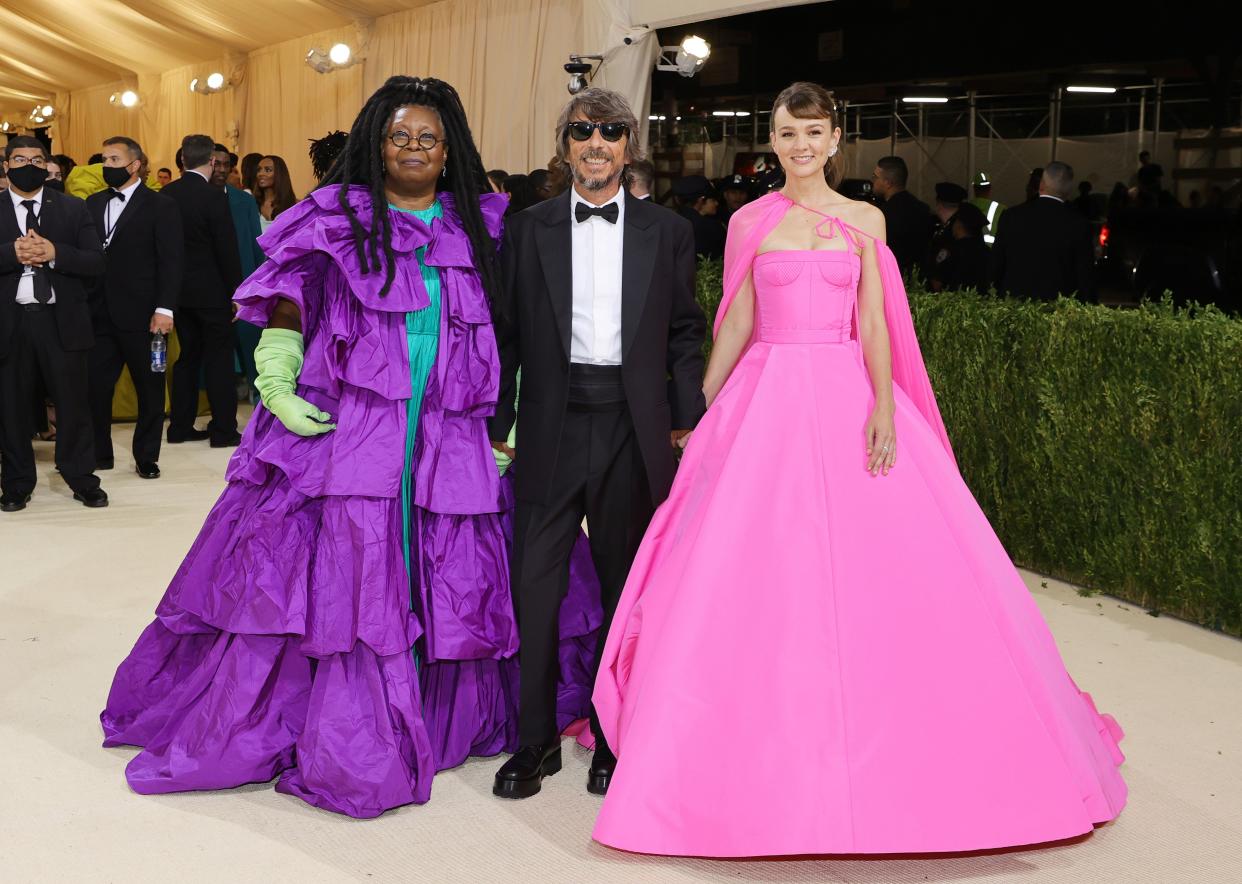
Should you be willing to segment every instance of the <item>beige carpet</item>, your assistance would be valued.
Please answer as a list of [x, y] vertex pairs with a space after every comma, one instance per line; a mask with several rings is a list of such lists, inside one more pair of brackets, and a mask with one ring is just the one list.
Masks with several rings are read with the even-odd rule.
[[599, 802], [584, 791], [586, 753], [572, 749], [563, 772], [547, 781], [543, 794], [526, 802], [503, 802], [489, 795], [496, 760], [480, 759], [437, 777], [432, 801], [364, 822], [316, 810], [263, 784], [219, 793], [142, 797], [127, 790], [122, 769], [134, 750], [103, 750], [97, 717], [116, 665], [129, 650], [220, 489], [228, 453], [197, 443], [166, 447], [159, 482], [138, 480], [127, 455], [130, 426], [117, 427], [118, 469], [103, 476], [113, 506], [100, 512], [81, 508], [52, 468], [50, 446], [39, 445], [41, 485], [25, 513], [0, 515], [0, 882], [317, 882], [321, 881], [482, 882], [877, 882], [1139, 882], [1242, 882], [1242, 643], [1102, 597], [1081, 598], [1068, 586], [1027, 575], [1077, 681], [1127, 729], [1125, 775], [1131, 787], [1130, 805], [1121, 818], [1078, 843], [1025, 851], [943, 858], [704, 861], [632, 856], [599, 847], [588, 837]]

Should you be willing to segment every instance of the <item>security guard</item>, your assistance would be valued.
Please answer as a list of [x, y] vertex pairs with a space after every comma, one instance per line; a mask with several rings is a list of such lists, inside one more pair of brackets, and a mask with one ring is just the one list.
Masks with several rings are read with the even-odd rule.
[[703, 175], [691, 175], [675, 180], [671, 189], [678, 212], [690, 221], [694, 229], [695, 249], [696, 253], [707, 258], [718, 259], [723, 257], [725, 241], [725, 228], [717, 215], [720, 203], [720, 196], [709, 180]]
[[1000, 217], [1006, 207], [992, 198], [992, 182], [986, 172], [981, 171], [975, 174], [973, 185], [975, 197], [968, 201], [983, 213], [986, 223], [983, 236], [984, 241], [989, 247], [994, 243]]
[[755, 183], [753, 179], [741, 174], [735, 174], [716, 181], [716, 187], [722, 198], [722, 204], [719, 208], [718, 215], [722, 224], [727, 228], [733, 214], [753, 198]]
[[933, 291], [972, 289], [987, 294], [991, 284], [991, 256], [989, 247], [985, 243], [982, 235], [987, 222], [982, 212], [969, 202], [960, 206], [949, 227], [952, 238], [946, 259], [939, 265], [938, 276], [932, 281]]
[[949, 258], [954, 240], [953, 233], [953, 221], [962, 204], [966, 202], [967, 192], [962, 186], [951, 182], [940, 182], [935, 185], [935, 204], [933, 212], [939, 223], [932, 238], [924, 273], [929, 284], [936, 290], [938, 281], [943, 284], [944, 264]]

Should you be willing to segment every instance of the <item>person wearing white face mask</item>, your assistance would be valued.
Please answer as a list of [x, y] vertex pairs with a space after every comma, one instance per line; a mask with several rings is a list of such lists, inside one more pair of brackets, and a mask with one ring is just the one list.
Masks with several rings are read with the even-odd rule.
[[104, 257], [96, 230], [82, 200], [46, 187], [48, 155], [43, 143], [27, 135], [9, 139], [4, 152], [9, 189], [0, 202], [0, 512], [24, 510], [36, 485], [37, 475], [31, 439], [33, 434], [32, 387], [37, 366], [57, 407], [56, 466], [78, 500], [91, 509], [109, 505], [96, 474], [87, 392], [88, 354], [94, 342], [85, 284], [104, 270]]

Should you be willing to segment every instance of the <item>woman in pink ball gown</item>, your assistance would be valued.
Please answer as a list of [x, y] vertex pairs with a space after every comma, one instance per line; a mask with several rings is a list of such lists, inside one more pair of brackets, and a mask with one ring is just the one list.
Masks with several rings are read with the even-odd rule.
[[771, 141], [787, 176], [783, 188], [739, 210], [730, 224], [722, 302], [704, 390], [710, 406], [688, 446], [670, 496], [655, 516], [632, 569], [606, 644], [593, 699], [605, 733], [620, 758], [593, 835], [605, 845], [643, 853], [710, 856], [959, 852], [1054, 841], [1082, 834], [1118, 815], [1125, 802], [1118, 726], [1076, 687], [1031, 596], [958, 472], [918, 349], [901, 280], [877, 208], [842, 197], [830, 185], [841, 129], [832, 95], [814, 84], [794, 84], [776, 100]]

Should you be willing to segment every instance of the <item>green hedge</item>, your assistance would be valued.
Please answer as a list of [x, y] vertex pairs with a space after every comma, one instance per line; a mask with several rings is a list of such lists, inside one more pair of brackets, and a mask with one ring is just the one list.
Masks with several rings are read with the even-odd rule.
[[[928, 368], [963, 476], [1014, 560], [1029, 568], [1236, 635], [1242, 635], [1242, 322], [1211, 308], [1174, 309], [1168, 302], [1121, 311], [1064, 300], [1054, 304], [1027, 303], [967, 293], [939, 294], [911, 292], [911, 306]], [[719, 299], [719, 264], [701, 266], [698, 293], [710, 318]]]

